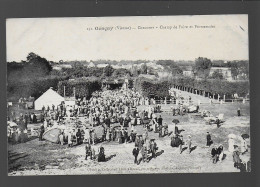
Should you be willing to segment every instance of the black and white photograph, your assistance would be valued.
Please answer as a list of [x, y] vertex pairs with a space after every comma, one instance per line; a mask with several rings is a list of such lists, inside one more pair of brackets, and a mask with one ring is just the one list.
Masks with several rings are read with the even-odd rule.
[[219, 15], [134, 16], [100, 17], [60, 17], [38, 18], [6, 18], [7, 104], [7, 132], [8, 176], [65, 175], [145, 174], [204, 173], [222, 173], [251, 172], [250, 109], [249, 54], [248, 14], [225, 14]]

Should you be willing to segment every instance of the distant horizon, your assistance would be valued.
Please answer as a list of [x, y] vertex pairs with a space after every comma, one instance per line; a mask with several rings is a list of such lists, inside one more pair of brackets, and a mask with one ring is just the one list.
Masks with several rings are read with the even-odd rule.
[[[94, 61], [92, 62], [101, 61], [114, 61], [118, 62], [123, 61], [134, 61], [132, 62], [141, 61], [151, 61], [149, 62], [164, 60], [169, 60], [177, 62], [180, 61], [190, 61], [194, 62], [196, 58], [194, 59], [162, 59], [156, 59], [152, 60], [144, 59], [135, 59], [137, 60], [123, 59], [120, 60], [116, 59], [104, 59], [86, 60], [82, 59], [82, 60], [75, 59], [69, 60], [65, 60], [61, 59], [57, 61], [50, 60], [47, 58], [36, 53], [35, 54], [41, 57], [47, 59], [45, 60], [51, 61], [57, 63], [58, 63], [62, 60], [64, 62], [80, 62], [84, 61], [89, 62]], [[213, 59], [207, 58], [209, 57], [199, 56], [201, 57], [210, 59], [212, 61], [250, 61], [247, 59], [234, 59], [230, 60], [220, 59]], [[15, 62], [19, 63], [23, 61], [27, 61], [26, 60], [27, 55], [25, 58], [19, 61], [7, 61], [7, 63]], [[29, 51], [28, 55], [30, 53]], [[198, 56], [197, 58], [199, 58]]]

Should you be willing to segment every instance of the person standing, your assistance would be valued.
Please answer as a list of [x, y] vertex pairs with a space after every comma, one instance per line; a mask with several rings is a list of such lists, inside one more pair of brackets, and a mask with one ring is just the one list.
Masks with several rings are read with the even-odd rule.
[[128, 140], [128, 133], [126, 127], [123, 132], [124, 140], [125, 145], [126, 144]]
[[162, 125], [159, 125], [159, 138], [162, 137], [163, 137], [162, 132], [163, 132], [163, 128]]
[[163, 121], [162, 116], [161, 118], [161, 114], [158, 119], [158, 125], [161, 126]]
[[248, 151], [248, 148], [247, 143], [245, 139], [245, 138], [242, 137], [241, 144], [241, 153], [243, 154]]
[[105, 126], [103, 126], [102, 133], [102, 141], [105, 141], [106, 139], [106, 130]]
[[62, 131], [61, 134], [59, 136], [59, 141], [61, 145], [64, 145], [64, 133]]
[[181, 134], [178, 138], [178, 141], [176, 141], [177, 146], [179, 143], [180, 153], [181, 154], [183, 150], [182, 145], [184, 144], [183, 141], [183, 137]]
[[81, 144], [81, 140], [82, 136], [80, 129], [78, 129], [78, 132], [76, 134], [76, 139], [77, 145], [80, 145]]
[[124, 143], [122, 142], [123, 136], [122, 130], [118, 130], [118, 140], [119, 144], [120, 144]]
[[187, 145], [188, 147], [189, 153], [191, 153], [192, 140], [190, 135], [188, 135]]
[[132, 152], [135, 158], [134, 163], [137, 164], [138, 164], [138, 160], [137, 160], [139, 152], [139, 149], [136, 145]]
[[206, 139], [207, 139], [207, 143], [206, 146], [210, 147], [213, 142], [211, 138], [211, 136], [209, 132], [207, 132]]
[[37, 123], [37, 118], [34, 112], [33, 114], [33, 123]]
[[148, 161], [147, 158], [147, 146], [144, 144], [141, 149], [142, 156], [142, 160], [143, 162], [147, 162]]
[[228, 150], [229, 148], [229, 152], [233, 153], [234, 149], [234, 146], [235, 142], [233, 138], [231, 138], [233, 137], [229, 138], [228, 142], [229, 146]]
[[39, 137], [39, 141], [42, 141], [43, 140], [42, 137], [45, 130], [44, 129], [43, 123], [40, 127]]
[[240, 155], [240, 154], [238, 150], [238, 146], [236, 145], [234, 145], [234, 150], [232, 155], [233, 157], [234, 167], [239, 169], [242, 161], [241, 162]]
[[72, 147], [72, 135], [70, 130], [68, 133], [68, 147]]
[[90, 133], [89, 128], [86, 128], [84, 134], [84, 142], [89, 143], [90, 143]]
[[106, 134], [106, 139], [107, 141], [111, 141], [112, 132], [110, 128], [108, 128]]
[[237, 110], [237, 116], [241, 116], [241, 112], [239, 107]]
[[156, 158], [156, 150], [158, 149], [157, 146], [156, 141], [155, 143], [154, 139], [151, 139], [151, 143], [150, 147], [151, 147], [152, 158]]
[[217, 146], [214, 146], [211, 151], [211, 154], [214, 165], [215, 164], [217, 163], [218, 155]]
[[88, 158], [89, 156], [92, 161], [92, 154], [91, 145], [87, 142], [86, 146], [85, 147], [86, 155], [85, 160], [87, 160], [87, 156]]
[[98, 162], [105, 162], [106, 160], [105, 159], [105, 155], [104, 150], [105, 152], [104, 147], [101, 146], [99, 150], [98, 158]]
[[220, 144], [217, 150], [218, 158], [219, 156], [219, 160], [221, 163], [224, 157], [224, 149], [222, 144]]

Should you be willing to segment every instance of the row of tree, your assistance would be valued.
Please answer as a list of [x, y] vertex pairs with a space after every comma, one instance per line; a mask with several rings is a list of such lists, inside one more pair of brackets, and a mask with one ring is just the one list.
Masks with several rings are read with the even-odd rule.
[[[92, 93], [96, 91], [101, 89], [102, 85], [102, 82], [99, 80], [92, 81], [88, 80], [73, 80], [75, 81], [67, 80], [63, 80], [65, 81], [60, 81], [58, 84], [58, 93], [63, 96], [73, 96], [75, 95], [78, 99], [78, 97], [82, 98], [85, 97], [88, 99], [91, 97]], [[65, 91], [65, 95], [64, 95], [64, 91]]]

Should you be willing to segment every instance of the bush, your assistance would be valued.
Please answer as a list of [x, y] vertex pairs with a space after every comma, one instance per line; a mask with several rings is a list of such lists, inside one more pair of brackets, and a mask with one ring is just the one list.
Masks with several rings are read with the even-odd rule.
[[136, 79], [134, 85], [135, 89], [146, 97], [153, 97], [162, 98], [167, 97], [169, 96], [169, 92], [170, 84], [168, 81], [158, 82], [154, 83], [150, 81], [152, 80], [142, 79]]
[[236, 93], [241, 96], [245, 96], [249, 91], [249, 81], [240, 81], [232, 82], [224, 80], [216, 79], [204, 79], [200, 80], [192, 78], [187, 77], [184, 77], [180, 78], [174, 78], [169, 82], [174, 85], [190, 88], [199, 90], [212, 93], [214, 94], [227, 95], [231, 95], [235, 93]]
[[52, 86], [55, 91], [57, 88], [58, 82], [64, 78], [52, 77], [47, 77], [45, 78], [29, 79], [25, 80], [25, 79], [15, 81], [8, 84], [7, 91], [8, 97], [13, 97], [17, 99], [18, 99], [21, 97], [27, 97], [31, 96], [37, 98], [39, 97]]
[[64, 81], [60, 81], [58, 84], [58, 93], [63, 96], [64, 96], [64, 85], [65, 87], [65, 92], [66, 96], [73, 96], [74, 94], [74, 89], [75, 87], [76, 97], [86, 97], [87, 99], [90, 98], [92, 93], [96, 91], [101, 89], [102, 84], [100, 80], [92, 80], [94, 81], [86, 80], [66, 80]]

